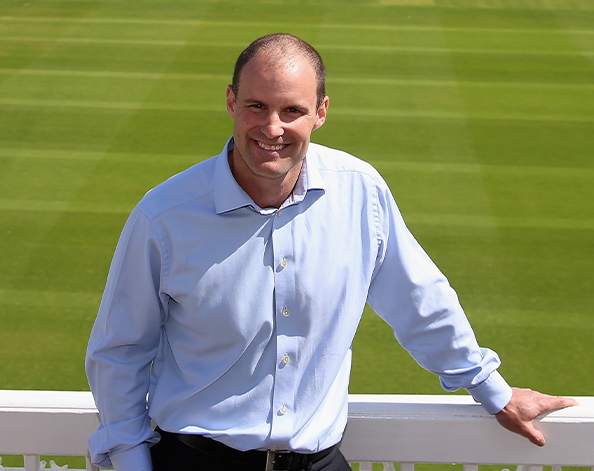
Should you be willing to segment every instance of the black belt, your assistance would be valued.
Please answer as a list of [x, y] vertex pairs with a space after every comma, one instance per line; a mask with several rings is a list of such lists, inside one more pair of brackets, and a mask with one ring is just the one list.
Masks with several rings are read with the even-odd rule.
[[310, 454], [304, 454], [288, 451], [271, 450], [265, 451], [255, 450], [243, 451], [237, 450], [215, 440], [200, 435], [165, 432], [159, 429], [158, 433], [170, 435], [181, 442], [194, 449], [211, 456], [222, 456], [225, 460], [245, 465], [256, 467], [261, 467], [262, 471], [293, 471], [306, 469], [310, 469], [311, 465], [330, 454], [338, 445], [336, 445], [316, 453]]

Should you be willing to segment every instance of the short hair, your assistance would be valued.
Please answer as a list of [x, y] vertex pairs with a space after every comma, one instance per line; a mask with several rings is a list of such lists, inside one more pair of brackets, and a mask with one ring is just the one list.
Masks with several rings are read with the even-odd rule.
[[290, 60], [296, 55], [307, 59], [312, 66], [316, 76], [316, 84], [317, 106], [321, 105], [326, 95], [325, 85], [326, 71], [321, 56], [314, 47], [301, 39], [293, 35], [285, 33], [274, 33], [259, 38], [255, 40], [246, 47], [239, 56], [235, 65], [232, 82], [232, 90], [236, 97], [238, 95], [239, 87], [240, 75], [244, 67], [252, 58], [261, 53], [267, 55], [269, 60]]

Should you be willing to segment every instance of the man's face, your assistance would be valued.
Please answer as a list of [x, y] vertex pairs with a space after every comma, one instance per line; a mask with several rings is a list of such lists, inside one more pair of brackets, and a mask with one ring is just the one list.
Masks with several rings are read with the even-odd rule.
[[269, 66], [264, 59], [256, 56], [245, 65], [240, 75], [238, 95], [234, 94], [230, 85], [227, 90], [227, 111], [234, 120], [234, 134], [235, 146], [232, 158], [235, 177], [241, 185], [245, 178], [257, 185], [269, 185], [270, 180], [283, 178], [288, 174], [298, 174], [309, 144], [311, 132], [321, 126], [325, 122], [328, 100], [326, 96], [321, 106], [317, 106], [315, 70], [306, 59], [294, 60], [293, 65]]

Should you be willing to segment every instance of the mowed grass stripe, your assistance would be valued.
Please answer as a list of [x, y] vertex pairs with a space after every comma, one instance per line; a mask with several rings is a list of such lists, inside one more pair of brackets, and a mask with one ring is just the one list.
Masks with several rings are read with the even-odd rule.
[[[371, 159], [367, 161], [380, 171], [416, 171], [421, 173], [436, 172], [481, 174], [518, 175], [523, 175], [528, 177], [537, 176], [541, 176], [562, 177], [580, 179], [594, 179], [594, 168], [562, 167], [536, 166], [523, 166], [480, 164], [469, 164], [426, 162], [409, 161], [377, 160]], [[422, 160], [422, 156], [418, 156], [419, 160]]]
[[450, 47], [441, 48], [431, 47], [388, 46], [358, 45], [321, 44], [316, 47], [321, 51], [347, 51], [378, 53], [401, 53], [424, 54], [469, 54], [502, 55], [552, 56], [594, 56], [594, 51], [577, 51], [579, 50], [565, 51], [531, 50], [495, 49], [475, 48], [477, 49]]
[[[391, 46], [332, 44], [317, 44], [316, 48], [322, 53], [326, 51], [346, 51], [376, 53], [434, 54], [469, 54], [543, 56], [563, 56], [594, 56], [594, 51], [581, 51], [577, 50], [567, 51], [528, 50], [469, 48], [445, 47], [447, 48], [427, 47]], [[245, 43], [213, 42], [194, 41], [188, 40], [164, 40], [130, 39], [82, 38], [23, 36], [0, 36], [0, 41], [33, 42], [38, 42], [68, 44], [93, 44], [172, 47], [184, 47], [188, 46], [204, 48], [227, 48], [243, 50]]]
[[171, 80], [206, 80], [219, 81], [223, 80], [227, 81], [231, 79], [231, 74], [227, 75], [219, 74], [204, 74], [182, 73], [157, 73], [137, 72], [74, 70], [59, 70], [37, 69], [6, 69], [0, 68], [0, 74], [17, 74], [31, 76], [52, 76], [75, 77], [102, 78], [139, 79], [144, 80], [160, 80], [164, 79]]
[[134, 102], [120, 102], [73, 100], [35, 99], [21, 99], [1, 98], [0, 104], [8, 106], [41, 107], [87, 108], [113, 109], [120, 110], [135, 110], [176, 111], [213, 112], [227, 113], [222, 105], [199, 105], [195, 104], [191, 105], [160, 103]]
[[234, 48], [241, 47], [236, 44], [222, 43], [218, 44], [212, 43], [193, 43], [183, 40], [175, 40], [125, 39], [89, 38], [42, 37], [32, 36], [0, 36], [0, 41], [38, 42], [78, 44], [97, 44], [120, 45], [158, 46], [181, 47], [191, 44], [201, 47], [225, 47]]
[[495, 229], [498, 228], [520, 228], [543, 229], [551, 229], [594, 230], [594, 220], [585, 220], [554, 218], [498, 217], [483, 215], [445, 214], [413, 213], [408, 212], [403, 216], [408, 225], [426, 225], [489, 228]]
[[577, 90], [586, 89], [594, 89], [594, 83], [556, 83], [530, 82], [476, 81], [454, 80], [426, 80], [422, 79], [416, 80], [404, 79], [378, 78], [364, 78], [332, 77], [325, 80], [330, 84], [359, 85], [406, 86], [433, 87], [462, 88], [464, 87], [473, 88], [502, 88], [537, 89], [573, 89]]
[[0, 211], [24, 211], [47, 212], [70, 213], [93, 213], [116, 214], [128, 214], [132, 211], [134, 204], [95, 203], [90, 203], [71, 201], [26, 200], [8, 199], [0, 199]]
[[[594, 35], [594, 30], [546, 28], [483, 28], [460, 26], [461, 27], [444, 26], [361, 24], [335, 24], [327, 23], [314, 25], [307, 23], [291, 23], [292, 27], [302, 29], [310, 29], [318, 31], [327, 29], [336, 30], [385, 31], [453, 32], [469, 32], [491, 34], [495, 33], [508, 34], [573, 34]], [[99, 24], [129, 24], [152, 25], [181, 26], [190, 26], [194, 27], [203, 26], [259, 28], [278, 27], [278, 23], [201, 20], [155, 19], [125, 18], [77, 18], [55, 17], [19, 17], [1, 16], [0, 21], [28, 23], [54, 23], [58, 22], [82, 24], [86, 23]]]
[[83, 308], [98, 308], [101, 297], [101, 293], [79, 292], [52, 291], [32, 290], [5, 289], [0, 289], [0, 305], [23, 306], [27, 306], [43, 308], [54, 307]]
[[[534, 319], [539, 319], [540, 325], [545, 325], [549, 327], [588, 329], [594, 328], [594, 318], [589, 311], [561, 310], [539, 310], [504, 308], [496, 308], [490, 309], [474, 307], [468, 311], [472, 317], [471, 322], [473, 326], [502, 326], [508, 328], [513, 327], [521, 327], [532, 328], [534, 325]], [[495, 304], [505, 306], [513, 303], [513, 300], [505, 296], [498, 296], [492, 301], [499, 304]], [[501, 311], [505, 311], [505, 316]]]
[[0, 157], [12, 158], [51, 159], [77, 160], [100, 161], [132, 161], [145, 162], [150, 161], [161, 162], [165, 161], [170, 162], [186, 162], [190, 165], [210, 157], [210, 155], [184, 154], [169, 154], [121, 153], [113, 153], [85, 151], [75, 151], [48, 149], [1, 148], [0, 149]]
[[[458, 88], [464, 87], [485, 88], [551, 89], [566, 89], [571, 90], [594, 89], [594, 83], [554, 83], [532, 82], [473, 81], [455, 80], [418, 80], [383, 78], [365, 78], [329, 77], [325, 81], [330, 84], [353, 85], [370, 85], [435, 87]], [[107, 71], [77, 70], [24, 69], [0, 68], [0, 74], [35, 76], [106, 78], [149, 80], [174, 80], [197, 81], [212, 81], [216, 82], [229, 81], [232, 76], [225, 74], [163, 73]]]
[[446, 120], [479, 120], [512, 121], [556, 122], [571, 123], [589, 123], [594, 122], [594, 116], [581, 116], [559, 115], [544, 114], [540, 115], [520, 113], [502, 113], [494, 112], [490, 113], [470, 112], [417, 111], [413, 110], [398, 110], [364, 109], [333, 107], [332, 112], [337, 115], [358, 117], [389, 118], [399, 119], [404, 118]]
[[[423, 111], [407, 110], [392, 110], [338, 107], [331, 108], [334, 115], [344, 116], [380, 118], [405, 118], [447, 120], [493, 120], [516, 121], [554, 122], [573, 123], [594, 123], [594, 116], [580, 116], [544, 114], [540, 115], [519, 113], [499, 113]], [[224, 107], [219, 104], [208, 105], [153, 103], [93, 101], [81, 100], [27, 99], [21, 99], [1, 98], [0, 105], [19, 107], [48, 107], [71, 108], [90, 108], [124, 110], [140, 110], [163, 111], [226, 113]]]
[[[408, 224], [413, 225], [454, 226], [460, 227], [495, 228], [501, 227], [518, 228], [565, 229], [594, 230], [594, 220], [585, 220], [554, 218], [496, 217], [485, 215], [445, 214], [414, 213], [405, 213], [405, 219]], [[125, 214], [130, 213], [134, 205], [91, 203], [87, 203], [72, 201], [19, 200], [9, 199], [0, 199], [0, 211], [14, 211], [88, 213]]]

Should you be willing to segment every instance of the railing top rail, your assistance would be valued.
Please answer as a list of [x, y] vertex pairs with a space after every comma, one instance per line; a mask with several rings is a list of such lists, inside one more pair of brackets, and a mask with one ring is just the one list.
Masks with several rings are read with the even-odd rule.
[[[422, 416], [427, 418], [431, 416], [457, 418], [493, 418], [480, 404], [475, 402], [470, 396], [454, 395], [389, 395], [355, 394], [349, 396], [349, 418], [362, 416], [371, 417], [391, 417], [396, 418]], [[578, 401], [580, 407], [572, 407], [551, 412], [537, 420], [545, 422], [574, 422], [578, 420], [582, 422], [594, 422], [594, 397], [577, 397], [573, 398]]]
[[20, 410], [24, 409], [33, 410], [69, 410], [84, 411], [98, 413], [92, 395], [89, 391], [49, 391], [27, 390], [0, 390], [0, 411]]
[[[379, 394], [349, 394], [349, 411], [351, 415], [360, 413], [386, 415], [412, 414], [429, 415], [456, 415], [486, 417], [491, 417], [481, 406], [473, 401], [471, 397], [460, 395], [401, 395]], [[28, 390], [0, 390], [0, 410], [35, 409], [86, 410], [90, 412], [97, 412], [92, 395], [89, 391], [50, 391]], [[580, 403], [579, 407], [563, 409], [549, 413], [545, 419], [578, 418], [585, 420], [594, 419], [594, 397], [574, 397]]]
[[594, 434], [594, 397], [575, 397], [580, 406], [554, 411], [539, 417], [534, 426], [542, 431], [547, 441], [545, 447], [537, 447], [524, 438], [510, 432], [501, 427], [494, 418], [468, 396], [378, 395], [352, 395], [349, 399], [349, 420], [343, 441], [343, 450], [350, 461], [481, 464], [594, 466], [594, 453], [590, 442]]
[[[545, 447], [540, 448], [499, 426], [494, 418], [468, 396], [448, 395], [349, 395], [349, 423], [343, 439], [342, 450], [349, 461], [368, 462], [449, 463], [474, 464], [594, 466], [594, 454], [591, 443], [594, 432], [594, 397], [575, 397], [580, 406], [552, 412], [538, 419], [535, 426], [542, 430], [547, 440]], [[99, 418], [90, 392], [54, 391], [14, 391], [0, 390], [0, 454], [85, 456], [87, 437], [97, 429]]]

